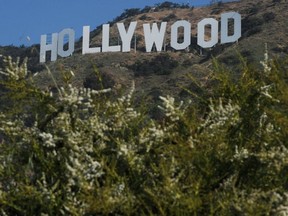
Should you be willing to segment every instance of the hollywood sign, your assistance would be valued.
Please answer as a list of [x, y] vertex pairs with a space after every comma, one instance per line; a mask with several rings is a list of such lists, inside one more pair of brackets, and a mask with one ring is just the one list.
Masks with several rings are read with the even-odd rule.
[[[210, 48], [214, 46], [218, 43], [220, 37], [220, 43], [223, 44], [237, 41], [241, 36], [241, 15], [236, 12], [229, 12], [221, 14], [221, 19], [220, 36], [219, 34], [219, 25], [217, 20], [213, 18], [206, 18], [201, 20], [197, 25], [197, 44], [203, 48]], [[131, 42], [137, 26], [137, 21], [130, 23], [127, 31], [123, 23], [116, 23], [121, 41], [121, 45], [110, 45], [110, 39], [109, 34], [111, 25], [107, 24], [102, 25], [102, 47], [90, 47], [90, 26], [84, 26], [83, 29], [82, 50], [82, 54], [88, 54], [104, 52], [127, 52], [131, 51]], [[53, 33], [51, 39], [51, 43], [47, 44], [47, 35], [41, 35], [40, 52], [40, 62], [46, 62], [46, 56], [47, 52], [51, 52], [51, 61], [56, 61], [58, 55], [61, 57], [67, 57], [73, 55], [75, 48], [75, 32], [73, 29], [67, 28], [58, 33]], [[191, 23], [185, 20], [180, 20], [172, 24], [171, 29], [171, 37], [170, 46], [176, 50], [184, 50], [191, 45]], [[150, 24], [143, 24], [146, 52], [151, 52], [154, 45], [158, 52], [162, 51], [167, 27], [167, 22], [161, 22], [160, 29], [156, 23]], [[206, 27], [210, 27], [210, 38], [205, 40]], [[183, 34], [183, 38], [179, 43], [179, 30], [181, 27]], [[229, 24], [233, 22], [233, 34], [229, 33]], [[64, 38], [68, 38], [66, 49], [64, 48], [65, 42]]]

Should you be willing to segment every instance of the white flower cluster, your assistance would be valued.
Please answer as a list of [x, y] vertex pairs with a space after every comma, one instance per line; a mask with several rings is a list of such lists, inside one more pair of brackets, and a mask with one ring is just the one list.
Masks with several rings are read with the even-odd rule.
[[149, 126], [146, 130], [142, 130], [140, 134], [139, 135], [139, 140], [140, 144], [144, 144], [146, 147], [146, 152], [149, 152], [153, 144], [160, 142], [165, 138], [165, 132], [163, 128], [159, 125], [156, 125], [154, 121], [152, 121]]
[[106, 108], [107, 112], [103, 114], [106, 114], [108, 113], [113, 115], [113, 118], [109, 118], [106, 123], [111, 130], [115, 132], [120, 131], [127, 127], [131, 121], [140, 117], [140, 114], [131, 106], [132, 98], [133, 95], [135, 90], [135, 84], [136, 83], [132, 82], [132, 86], [129, 93], [128, 94], [121, 97], [115, 102], [108, 101], [106, 104]]
[[270, 92], [274, 85], [273, 84], [269, 84], [271, 85], [268, 85], [260, 87], [260, 91], [261, 95], [269, 99], [270, 99], [275, 102], [279, 103], [280, 101], [274, 98], [270, 93]]
[[[268, 55], [268, 51], [267, 44], [265, 44], [265, 50], [264, 57], [264, 61], [260, 61], [260, 63], [263, 67], [264, 71], [264, 76], [266, 76], [267, 77], [270, 73], [272, 69], [272, 67], [270, 65], [270, 60]], [[263, 85], [265, 86], [260, 87], [260, 92], [262, 97], [263, 96], [273, 101], [279, 103], [280, 101], [276, 99], [272, 96], [270, 92], [275, 86], [274, 82], [273, 84]]]
[[272, 196], [274, 199], [274, 205], [277, 206], [273, 209], [273, 213], [276, 215], [283, 216], [288, 216], [288, 193], [286, 192], [282, 194], [275, 192], [274, 192]]
[[241, 148], [239, 152], [239, 150], [237, 144], [235, 147], [235, 153], [232, 160], [232, 161], [236, 160], [235, 161], [243, 162], [243, 160], [248, 158], [250, 155], [247, 149], [245, 148]]
[[0, 131], [4, 132], [7, 135], [12, 137], [16, 137], [23, 132], [23, 127], [24, 123], [20, 120], [19, 119], [12, 122], [11, 120], [7, 120], [3, 114], [0, 114], [0, 120], [1, 122], [0, 127]]
[[59, 185], [59, 181], [58, 181], [51, 187], [49, 187], [47, 181], [45, 173], [42, 173], [42, 175], [41, 179], [37, 181], [37, 184], [41, 193], [44, 202], [56, 202], [56, 198], [55, 193]]
[[[263, 134], [268, 134], [266, 135], [272, 136], [274, 133], [274, 136], [278, 134], [277, 127], [276, 127], [270, 122], [269, 121], [269, 117], [268, 117], [266, 112], [262, 112], [264, 113], [260, 116], [259, 123], [259, 127], [257, 131], [257, 135], [258, 133], [259, 137], [262, 137]], [[264, 145], [267, 145], [267, 143], [264, 143]]]
[[25, 58], [23, 62], [20, 65], [20, 58], [18, 57], [16, 61], [17, 62], [13, 62], [12, 57], [10, 56], [6, 57], [4, 57], [4, 63], [6, 63], [6, 67], [5, 67], [4, 71], [0, 71], [0, 74], [2, 74], [12, 80], [18, 80], [26, 78], [28, 74], [27, 65], [27, 58]]
[[162, 106], [158, 106], [158, 108], [162, 110], [165, 114], [166, 118], [163, 124], [157, 124], [153, 121], [151, 121], [148, 125], [139, 135], [140, 140], [140, 144], [146, 144], [147, 148], [146, 151], [149, 152], [153, 144], [157, 143], [161, 143], [165, 138], [171, 138], [175, 137], [179, 135], [177, 127], [178, 127], [179, 123], [179, 122], [184, 120], [184, 116], [187, 110], [187, 109], [191, 102], [184, 106], [184, 104], [182, 100], [179, 105], [176, 104], [174, 98], [170, 96], [164, 97], [160, 96], [159, 98], [160, 98], [162, 102]]
[[284, 145], [280, 145], [280, 146], [271, 147], [271, 148], [266, 150], [265, 152], [263, 151], [257, 154], [256, 155], [262, 163], [266, 163], [269, 168], [270, 169], [276, 172], [278, 172], [288, 165], [288, 150]]
[[[248, 193], [246, 192], [248, 191], [241, 191], [241, 195], [240, 200], [238, 197], [238, 201], [240, 201], [240, 204], [237, 204], [234, 207], [240, 212], [246, 213], [247, 211], [248, 213], [247, 208], [252, 208], [250, 207], [254, 205], [260, 201], [266, 200], [268, 205], [270, 206], [270, 210], [265, 215], [286, 216], [288, 215], [288, 193], [286, 192], [281, 192], [274, 189], [274, 190], [263, 191], [255, 189]], [[243, 205], [241, 205], [242, 202]]]
[[211, 99], [210, 102], [210, 106], [209, 104], [210, 111], [207, 117], [206, 118], [204, 123], [202, 123], [201, 127], [206, 128], [208, 127], [209, 129], [214, 130], [219, 129], [223, 126], [227, 124], [232, 125], [234, 125], [238, 123], [240, 119], [239, 115], [240, 107], [236, 104], [232, 104], [232, 102], [230, 99], [226, 105], [223, 105], [222, 99], [220, 98], [219, 100], [219, 104], [214, 104]]
[[268, 51], [267, 43], [266, 42], [265, 46], [264, 61], [260, 61], [260, 62], [262, 65], [264, 69], [264, 74], [266, 75], [270, 74], [272, 68], [270, 67], [269, 62], [270, 64], [269, 60]]
[[[71, 150], [68, 151], [69, 156], [65, 164], [67, 170], [65, 174], [68, 180], [68, 183], [66, 187], [66, 191], [68, 192], [67, 201], [64, 209], [70, 213], [73, 213], [69, 211], [70, 207], [77, 208], [77, 212], [80, 214], [85, 214], [85, 203], [81, 202], [81, 199], [77, 195], [79, 192], [92, 190], [93, 186], [95, 186], [97, 181], [104, 173], [102, 170], [102, 165], [91, 156], [85, 149], [80, 146], [79, 151]], [[77, 188], [77, 191], [74, 189]]]
[[44, 145], [49, 148], [52, 147], [52, 148], [56, 147], [55, 140], [53, 139], [53, 135], [50, 133], [40, 132], [39, 135], [39, 137], [41, 137], [43, 141], [43, 145]]
[[8, 216], [8, 215], [2, 208], [1, 210], [1, 215], [4, 216]]
[[111, 89], [105, 89], [96, 91], [89, 88], [78, 88], [74, 87], [70, 84], [69, 84], [67, 89], [61, 87], [60, 90], [61, 95], [60, 100], [76, 107], [81, 106], [83, 106], [87, 108], [85, 109], [93, 107], [93, 103], [92, 105], [93, 100], [92, 98], [93, 96], [103, 94], [111, 91]]
[[160, 96], [159, 98], [162, 100], [163, 104], [163, 106], [157, 106], [162, 110], [163, 110], [167, 118], [168, 116], [170, 120], [171, 119], [172, 122], [178, 121], [180, 118], [184, 113], [185, 109], [182, 109], [183, 103], [183, 101], [180, 102], [179, 106], [176, 106], [175, 103], [175, 98], [174, 98], [170, 96], [164, 97]]

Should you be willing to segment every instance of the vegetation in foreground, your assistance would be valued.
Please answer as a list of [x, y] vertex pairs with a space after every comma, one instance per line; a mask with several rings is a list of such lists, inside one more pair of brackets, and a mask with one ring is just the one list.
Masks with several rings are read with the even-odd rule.
[[86, 88], [77, 89], [69, 84], [69, 78], [73, 73], [65, 75], [68, 84], [58, 88], [57, 94], [41, 90], [33, 83], [33, 77], [28, 74], [25, 62], [14, 62], [9, 58], [5, 58], [5, 67], [1, 73], [1, 100], [6, 104], [1, 104], [0, 127], [0, 211], [2, 215], [168, 215], [288, 215], [288, 108], [287, 61], [270, 61], [265, 53], [265, 59], [262, 63], [264, 69], [260, 71], [248, 66], [243, 60], [241, 76], [237, 79], [217, 63], [211, 76], [214, 81], [211, 98], [203, 98], [199, 95], [199, 103], [177, 103], [173, 97], [159, 97], [163, 105], [159, 107], [165, 115], [162, 121], [153, 120], [141, 110], [137, 109], [132, 100], [134, 85], [129, 94], [111, 98], [111, 89], [97, 91]]

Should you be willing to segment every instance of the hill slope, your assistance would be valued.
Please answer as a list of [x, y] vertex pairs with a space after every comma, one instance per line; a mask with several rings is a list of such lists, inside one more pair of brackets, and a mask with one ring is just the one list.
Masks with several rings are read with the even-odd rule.
[[[258, 2], [250, 0], [244, 0], [240, 2], [222, 3], [215, 4], [207, 7], [196, 8], [182, 7], [170, 8], [165, 6], [152, 8], [146, 8], [142, 10], [132, 9], [126, 11], [110, 23], [111, 29], [110, 35], [111, 41], [111, 45], [117, 45], [119, 42], [116, 22], [124, 22], [126, 25], [132, 21], [138, 21], [136, 32], [137, 38], [137, 50], [129, 53], [104, 53], [84, 55], [81, 54], [81, 38], [76, 44], [76, 51], [71, 57], [59, 59], [55, 62], [47, 63], [49, 67], [58, 81], [64, 72], [74, 71], [75, 76], [71, 81], [74, 85], [78, 86], [82, 85], [96, 89], [104, 87], [114, 87], [118, 90], [123, 89], [127, 89], [131, 84], [133, 79], [136, 84], [136, 91], [140, 97], [144, 97], [148, 100], [153, 102], [160, 95], [186, 96], [185, 91], [182, 87], [190, 89], [192, 91], [201, 91], [195, 86], [191, 85], [191, 80], [187, 78], [187, 74], [191, 74], [200, 82], [203, 87], [206, 85], [211, 67], [211, 56], [216, 57], [220, 62], [225, 64], [229, 67], [233, 67], [239, 60], [238, 54], [243, 55], [249, 62], [258, 63], [264, 58], [265, 42], [268, 46], [270, 56], [277, 55], [286, 55], [288, 52], [288, 26], [287, 15], [288, 3], [283, 0], [266, 0]], [[188, 50], [176, 52], [167, 48], [166, 52], [156, 53], [158, 52], [145, 53], [143, 31], [142, 23], [147, 23], [160, 22], [164, 21], [168, 22], [167, 31], [167, 36], [165, 44], [169, 47], [170, 26], [176, 21], [183, 19], [192, 23], [192, 43]], [[242, 36], [238, 43], [227, 44], [221, 45], [220, 43], [210, 49], [202, 49], [198, 46], [196, 37], [197, 23], [204, 18], [212, 17], [219, 20], [221, 13], [235, 11], [241, 14], [242, 18]], [[91, 47], [101, 45], [102, 36], [101, 32], [102, 28], [100, 26], [91, 32]], [[38, 82], [42, 85], [53, 89], [53, 82], [47, 72], [41, 72], [37, 77]], [[43, 65], [35, 64], [35, 54], [31, 59], [32, 71], [41, 70]], [[102, 84], [99, 84], [99, 79], [95, 75], [95, 69], [96, 67], [102, 80]], [[29, 52], [23, 52], [29, 56]]]

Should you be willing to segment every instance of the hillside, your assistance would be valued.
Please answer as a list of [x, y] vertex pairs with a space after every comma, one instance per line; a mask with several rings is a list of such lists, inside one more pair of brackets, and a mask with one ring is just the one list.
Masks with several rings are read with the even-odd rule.
[[[258, 64], [263, 58], [266, 43], [268, 47], [270, 57], [275, 55], [282, 56], [288, 54], [288, 26], [287, 15], [288, 3], [283, 0], [266, 0], [258, 2], [250, 0], [244, 0], [239, 2], [219, 3], [210, 6], [197, 8], [184, 6], [171, 8], [164, 5], [153, 8], [149, 7], [142, 9], [129, 9], [110, 23], [110, 45], [117, 45], [119, 42], [116, 22], [123, 22], [127, 24], [134, 20], [138, 22], [136, 31], [137, 39], [137, 50], [132, 49], [130, 53], [115, 53], [81, 54], [81, 39], [76, 44], [76, 51], [71, 57], [59, 59], [55, 62], [51, 62], [47, 64], [58, 81], [64, 72], [72, 70], [76, 76], [71, 81], [74, 85], [90, 87], [95, 89], [113, 87], [118, 91], [128, 89], [133, 79], [135, 81], [137, 95], [146, 101], [154, 102], [161, 95], [170, 95], [184, 97], [188, 92], [182, 88], [194, 91], [200, 91], [197, 86], [191, 85], [191, 81], [187, 74], [192, 75], [204, 87], [209, 86], [209, 71], [212, 67], [211, 58], [213, 56], [228, 67], [232, 67], [239, 62], [239, 54], [246, 58], [248, 62]], [[224, 44], [219, 43], [211, 49], [203, 49], [198, 46], [196, 36], [197, 23], [204, 18], [214, 18], [218, 20], [222, 12], [236, 11], [242, 15], [242, 36], [238, 43]], [[142, 23], [168, 22], [166, 44], [167, 51], [159, 53], [155, 52], [145, 53]], [[170, 27], [175, 21], [184, 19], [192, 23], [192, 43], [188, 50], [176, 52], [169, 48]], [[54, 84], [47, 72], [40, 72], [36, 78], [39, 83], [46, 88], [53, 88]], [[91, 47], [101, 45], [101, 26], [91, 32]], [[32, 72], [40, 71], [44, 66], [35, 62], [35, 51], [30, 59]], [[24, 51], [20, 52], [21, 56], [28, 55], [34, 48], [28, 48]], [[99, 80], [95, 75], [95, 67], [99, 72], [103, 83], [99, 85]]]

